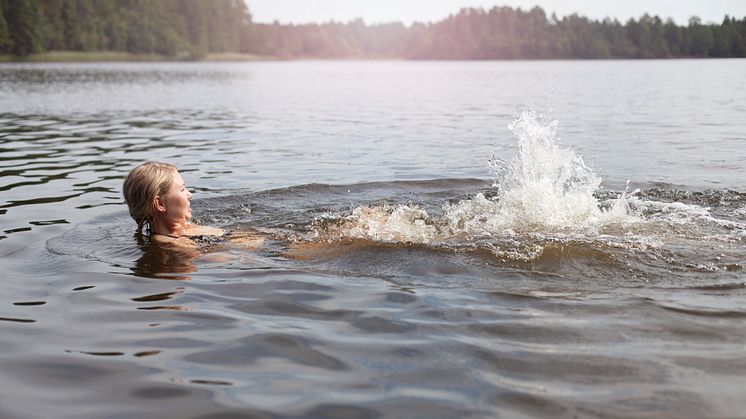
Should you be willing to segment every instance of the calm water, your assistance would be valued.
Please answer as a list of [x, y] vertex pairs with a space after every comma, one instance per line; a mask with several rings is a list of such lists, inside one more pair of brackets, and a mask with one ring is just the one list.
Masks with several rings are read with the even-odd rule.
[[[277, 417], [746, 417], [746, 117], [746, 60], [663, 61], [461, 62], [301, 62], [226, 64], [0, 64], [0, 276], [4, 286], [0, 303], [0, 417]], [[120, 194], [121, 181], [130, 169], [147, 159], [176, 163], [193, 192], [196, 221], [237, 231], [259, 231], [268, 239], [256, 252], [229, 246], [207, 249], [204, 256], [155, 247], [136, 237]]]

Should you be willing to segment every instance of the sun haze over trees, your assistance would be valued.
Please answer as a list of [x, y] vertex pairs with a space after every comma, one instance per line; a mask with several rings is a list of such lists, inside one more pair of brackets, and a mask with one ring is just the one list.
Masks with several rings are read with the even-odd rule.
[[574, 14], [566, 17], [548, 16], [539, 6], [527, 11], [507, 7], [494, 7], [488, 10], [467, 8], [438, 22], [428, 24], [416, 23], [408, 27], [400, 23], [367, 25], [360, 19], [351, 22], [295, 25], [252, 23], [250, 12], [242, 0], [0, 0], [0, 53], [22, 56], [45, 51], [120, 51], [141, 54], [153, 54], [182, 59], [199, 59], [210, 53], [235, 52], [283, 58], [391, 58], [434, 60], [627, 58], [712, 57], [746, 57], [746, 17], [739, 19], [726, 16], [720, 24], [704, 24], [694, 16], [685, 27], [647, 14], [623, 23], [611, 18], [598, 21]]

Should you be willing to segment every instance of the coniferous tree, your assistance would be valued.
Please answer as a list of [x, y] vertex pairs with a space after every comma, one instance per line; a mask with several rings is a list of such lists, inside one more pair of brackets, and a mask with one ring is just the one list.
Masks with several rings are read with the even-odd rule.
[[85, 51], [108, 50], [198, 58], [217, 52], [244, 52], [288, 58], [358, 58], [459, 59], [644, 58], [689, 57], [746, 57], [746, 20], [726, 16], [721, 24], [704, 24], [695, 16], [686, 27], [647, 14], [622, 24], [615, 19], [593, 20], [575, 14], [559, 18], [555, 15], [548, 17], [539, 6], [526, 11], [509, 7], [465, 8], [437, 23], [415, 23], [408, 28], [400, 23], [368, 25], [361, 19], [346, 23], [334, 22], [298, 25], [254, 24], [243, 0], [0, 0], [0, 51], [23, 55], [42, 50], [70, 50]]
[[8, 27], [5, 17], [4, 10], [4, 1], [0, 1], [0, 53], [6, 53], [11, 52], [13, 46], [13, 42]]
[[708, 26], [701, 24], [701, 19], [695, 16], [690, 19], [688, 30], [689, 34], [689, 55], [696, 57], [708, 57], [711, 49], [714, 43], [714, 40], [711, 28]]
[[40, 16], [35, 6], [31, 0], [10, 0], [4, 2], [3, 9], [6, 21], [12, 42], [11, 52], [19, 56], [24, 56], [42, 50], [41, 21]]
[[62, 17], [62, 9], [64, 5], [64, 0], [45, 0], [40, 2], [39, 7], [40, 14], [42, 15], [41, 35], [43, 40], [43, 50], [58, 50], [69, 49], [65, 43], [64, 28], [64, 21]]

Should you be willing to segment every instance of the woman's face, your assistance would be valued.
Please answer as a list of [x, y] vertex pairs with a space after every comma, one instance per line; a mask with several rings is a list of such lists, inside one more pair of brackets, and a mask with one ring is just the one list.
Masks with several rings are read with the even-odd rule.
[[171, 224], [182, 224], [191, 219], [192, 215], [190, 204], [192, 195], [186, 188], [183, 178], [178, 172], [174, 170], [171, 185], [168, 191], [162, 199], [162, 203], [165, 208], [165, 212], [163, 215], [166, 221]]

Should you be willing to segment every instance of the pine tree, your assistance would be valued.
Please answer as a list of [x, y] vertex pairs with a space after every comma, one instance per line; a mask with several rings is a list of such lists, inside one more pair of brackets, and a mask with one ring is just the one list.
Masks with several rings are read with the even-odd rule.
[[30, 0], [12, 0], [4, 3], [3, 5], [7, 24], [13, 44], [11, 51], [14, 55], [25, 56], [38, 51], [42, 50], [42, 39], [40, 29], [42, 25], [41, 19], [36, 7]]
[[4, 1], [0, 0], [0, 53], [7, 53], [12, 51], [13, 43], [4, 14]]

